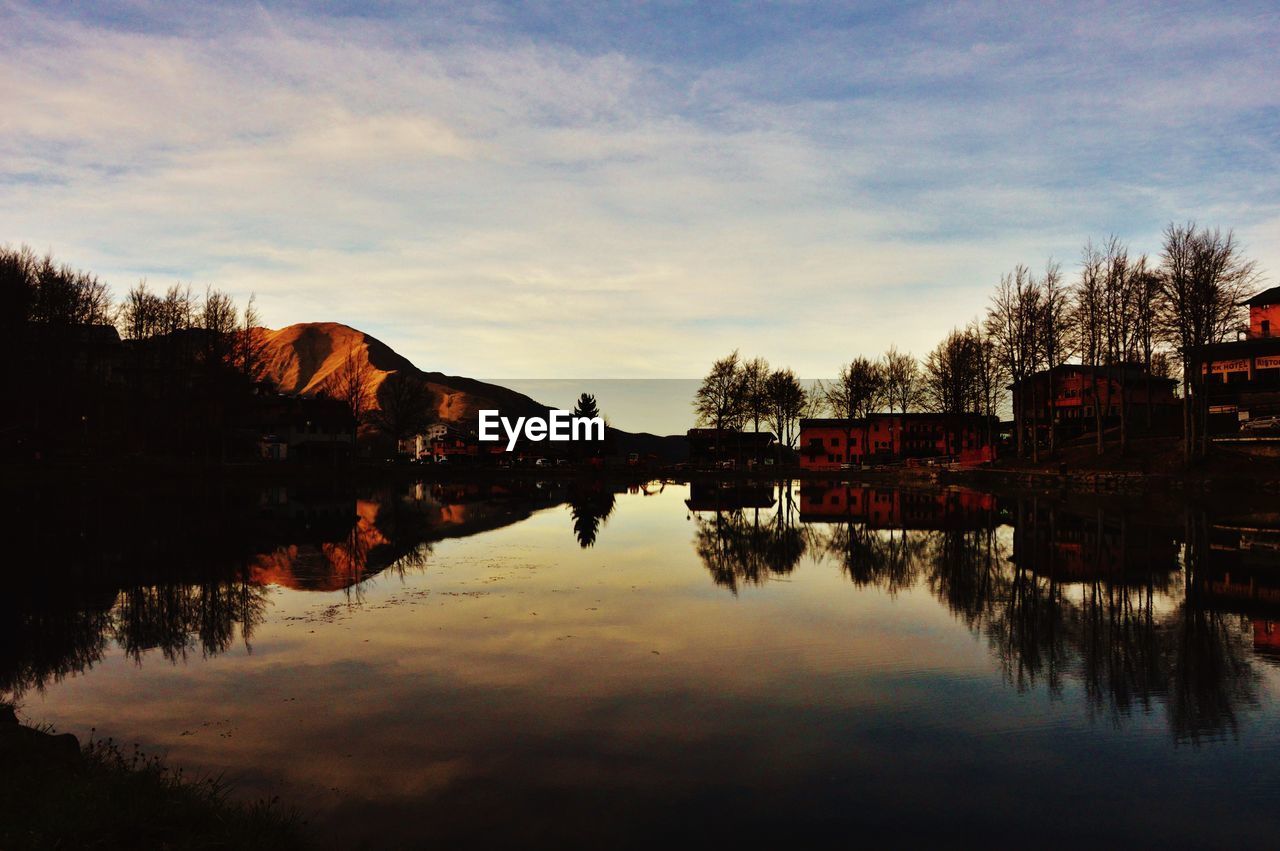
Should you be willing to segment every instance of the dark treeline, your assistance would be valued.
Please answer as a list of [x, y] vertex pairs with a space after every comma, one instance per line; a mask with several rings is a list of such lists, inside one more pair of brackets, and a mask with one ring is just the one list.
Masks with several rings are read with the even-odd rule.
[[[352, 450], [360, 437], [370, 448], [394, 448], [399, 440], [420, 432], [431, 419], [436, 401], [423, 378], [397, 371], [378, 382], [369, 361], [351, 352], [317, 395], [332, 401], [336, 407], [309, 415], [285, 414], [268, 368], [266, 341], [253, 295], [242, 308], [226, 293], [211, 287], [199, 292], [178, 283], [156, 292], [143, 280], [117, 300], [97, 277], [23, 248], [0, 247], [0, 372], [5, 398], [13, 400], [0, 415], [0, 455], [22, 458], [151, 456], [220, 460], [257, 457], [264, 427], [286, 425], [288, 418], [333, 421], [335, 429], [349, 433]], [[349, 419], [334, 417], [345, 409]]]
[[[1245, 258], [1233, 234], [1188, 223], [1167, 226], [1158, 255], [1135, 254], [1116, 236], [1084, 245], [1074, 280], [1068, 280], [1060, 264], [1050, 259], [1039, 274], [1022, 264], [1000, 278], [986, 313], [951, 331], [922, 360], [892, 347], [878, 359], [859, 356], [840, 366], [835, 380], [803, 388], [789, 369], [771, 370], [763, 358], [745, 360], [736, 352], [714, 363], [693, 400], [698, 423], [715, 428], [772, 428], [783, 446], [795, 447], [798, 418], [827, 415], [854, 420], [875, 412], [926, 412], [998, 416], [1008, 400], [1007, 388], [1039, 372], [1072, 363], [1100, 370], [1107, 395], [1114, 381], [1123, 385], [1135, 364], [1147, 379], [1181, 375], [1186, 458], [1205, 451], [1207, 406], [1201, 377], [1188, 367], [1197, 348], [1230, 339], [1248, 326], [1243, 303], [1261, 282], [1256, 263]], [[1039, 441], [1027, 439], [1028, 430], [1039, 434], [1038, 423], [1024, 423], [1022, 406], [1014, 406], [1014, 429], [1018, 455], [1039, 458]], [[1092, 403], [1095, 442], [1100, 455], [1107, 445], [1104, 413], [1114, 402], [1104, 396]], [[1133, 419], [1128, 403], [1119, 406], [1119, 443], [1125, 449]], [[1055, 453], [1054, 429], [1048, 428], [1048, 452]]]
[[85, 457], [148, 453], [178, 456], [223, 457], [232, 452], [233, 428], [245, 419], [255, 397], [268, 390], [261, 341], [254, 331], [259, 322], [252, 300], [241, 310], [228, 295], [211, 287], [200, 294], [178, 284], [159, 294], [141, 282], [118, 303], [97, 276], [68, 267], [24, 248], [0, 248], [0, 319], [3, 341], [3, 385], [8, 404], [0, 429], [4, 451], [26, 458], [64, 454]]
[[[1241, 711], [1258, 703], [1260, 679], [1248, 616], [1205, 594], [1218, 578], [1204, 511], [1188, 507], [1184, 518], [1166, 519], [1131, 509], [1030, 497], [1016, 498], [990, 508], [965, 507], [960, 496], [940, 497], [904, 525], [899, 520], [881, 525], [853, 517], [801, 523], [782, 484], [774, 510], [744, 508], [729, 498], [716, 510], [705, 504], [696, 519], [695, 549], [714, 582], [737, 594], [743, 585], [758, 585], [793, 572], [803, 560], [836, 565], [854, 584], [895, 592], [924, 586], [973, 632], [983, 636], [1009, 684], [1019, 689], [1044, 688], [1057, 697], [1073, 682], [1095, 714], [1116, 721], [1162, 708], [1175, 739], [1191, 742], [1236, 733]], [[1013, 540], [999, 534], [1000, 524], [1013, 524]]]

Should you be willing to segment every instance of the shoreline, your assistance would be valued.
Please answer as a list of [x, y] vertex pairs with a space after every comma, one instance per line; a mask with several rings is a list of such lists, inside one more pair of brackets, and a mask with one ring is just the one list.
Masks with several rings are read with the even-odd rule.
[[148, 460], [140, 462], [49, 462], [0, 465], [4, 480], [11, 485], [39, 485], [112, 483], [134, 485], [142, 483], [318, 484], [339, 482], [358, 485], [397, 481], [456, 483], [581, 480], [638, 483], [660, 479], [671, 482], [791, 480], [906, 485], [962, 485], [976, 487], [1030, 487], [1088, 492], [1141, 493], [1156, 489], [1199, 492], [1224, 490], [1264, 494], [1280, 493], [1280, 464], [1255, 462], [1251, 471], [1219, 470], [1198, 466], [1176, 471], [1153, 471], [1088, 467], [1059, 462], [1056, 469], [1025, 463], [1005, 463], [976, 467], [889, 467], [816, 471], [789, 465], [738, 469], [699, 468], [673, 465], [590, 469], [576, 467], [512, 468], [362, 463], [333, 466], [296, 465], [265, 462], [216, 464]]

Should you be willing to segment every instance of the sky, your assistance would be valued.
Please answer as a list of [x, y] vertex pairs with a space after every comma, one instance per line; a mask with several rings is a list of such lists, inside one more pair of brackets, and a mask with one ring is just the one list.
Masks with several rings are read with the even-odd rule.
[[1280, 12], [1274, 4], [772, 3], [243, 3], [127, 2], [30, 4], [0, 0], [0, 243], [27, 244], [101, 276], [120, 294], [143, 278], [155, 289], [179, 282], [255, 297], [266, 325], [338, 320], [373, 334], [428, 371], [507, 378], [691, 378], [733, 348], [811, 376], [829, 376], [855, 355], [877, 355], [891, 344], [923, 356], [946, 332], [983, 312], [997, 278], [1020, 262], [1039, 269], [1052, 257], [1074, 276], [1083, 242], [1116, 233], [1136, 251], [1158, 253], [1160, 229], [1175, 219], [1232, 228], [1273, 285], [1280, 276]]

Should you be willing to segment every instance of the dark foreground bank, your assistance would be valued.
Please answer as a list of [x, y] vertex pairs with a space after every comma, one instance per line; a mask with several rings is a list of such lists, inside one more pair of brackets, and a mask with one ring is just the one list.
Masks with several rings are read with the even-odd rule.
[[13, 707], [0, 705], [0, 847], [7, 849], [38, 848], [157, 848], [180, 849], [233, 848], [301, 848], [301, 820], [269, 801], [245, 805], [228, 801], [228, 786], [216, 778], [191, 779], [132, 748], [125, 749], [108, 740], [92, 740], [83, 749], [73, 735], [58, 735], [18, 723]]

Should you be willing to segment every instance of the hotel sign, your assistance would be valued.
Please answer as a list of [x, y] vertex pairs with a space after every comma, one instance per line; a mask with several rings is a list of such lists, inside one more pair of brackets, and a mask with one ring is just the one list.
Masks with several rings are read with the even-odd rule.
[[1248, 372], [1250, 367], [1249, 358], [1224, 361], [1215, 361], [1205, 365], [1204, 371], [1209, 372], [1220, 373], [1236, 372], [1241, 371]]

